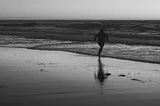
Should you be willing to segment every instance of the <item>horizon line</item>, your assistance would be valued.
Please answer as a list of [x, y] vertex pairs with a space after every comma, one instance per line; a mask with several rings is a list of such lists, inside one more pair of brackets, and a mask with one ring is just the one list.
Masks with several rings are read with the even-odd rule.
[[13, 21], [15, 20], [16, 21], [20, 20], [18, 21], [23, 20], [29, 20], [27, 21], [32, 20], [49, 20], [62, 21], [66, 21], [64, 20], [68, 21], [66, 20], [70, 21], [71, 20], [76, 21], [80, 20], [84, 21], [87, 20], [85, 21], [89, 20], [88, 21], [93, 20], [97, 21], [95, 20], [100, 21], [104, 21], [102, 20], [107, 21], [119, 21], [117, 20], [126, 21], [137, 21], [135, 20], [139, 21], [137, 20], [146, 21], [153, 21], [151, 20], [156, 21], [160, 21], [160, 19], [0, 19], [0, 21], [7, 21], [12, 20], [10, 21], [14, 20]]

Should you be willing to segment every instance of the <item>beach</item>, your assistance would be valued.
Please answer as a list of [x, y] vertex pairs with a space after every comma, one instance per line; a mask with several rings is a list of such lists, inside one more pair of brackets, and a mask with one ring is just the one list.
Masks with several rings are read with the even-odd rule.
[[[24, 48], [4, 47], [0, 47], [0, 104], [3, 106], [8, 106], [12, 105], [21, 106], [45, 106], [43, 105], [52, 106], [62, 106], [66, 105], [75, 106], [86, 106], [91, 105], [95, 106], [99, 105], [104, 106], [108, 105], [117, 106], [121, 105], [126, 106], [140, 106], [144, 105], [148, 106], [152, 105], [157, 106], [160, 104], [160, 77], [160, 65], [158, 64], [147, 63], [124, 60], [115, 59], [111, 58], [103, 57], [99, 60], [97, 56], [86, 55], [68, 52], [60, 51], [34, 50]], [[100, 68], [106, 75], [102, 82], [97, 76], [100, 70]]]

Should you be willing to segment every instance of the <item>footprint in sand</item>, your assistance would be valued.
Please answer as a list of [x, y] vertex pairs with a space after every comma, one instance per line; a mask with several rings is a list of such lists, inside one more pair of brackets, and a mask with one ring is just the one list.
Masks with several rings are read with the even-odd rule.
[[143, 83], [145, 83], [145, 81], [141, 81], [143, 80], [133, 78], [133, 79], [130, 80], [137, 81]]
[[41, 72], [49, 72], [44, 70], [45, 69], [40, 69]]
[[[137, 81], [143, 83], [145, 83], [145, 81], [138, 79], [134, 78], [130, 79], [133, 81]], [[121, 77], [126, 77], [126, 75], [124, 74], [121, 74], [117, 76]], [[127, 77], [130, 78], [132, 77]]]
[[126, 75], [124, 74], [121, 74], [117, 76], [121, 77], [126, 77]]
[[37, 65], [46, 65], [43, 63], [37, 63]]
[[106, 76], [111, 76], [111, 73], [105, 73]]

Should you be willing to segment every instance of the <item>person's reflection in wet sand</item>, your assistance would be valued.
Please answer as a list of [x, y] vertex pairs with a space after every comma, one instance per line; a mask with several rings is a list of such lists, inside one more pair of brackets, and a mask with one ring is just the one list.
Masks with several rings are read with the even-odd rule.
[[103, 85], [106, 78], [107, 80], [108, 76], [104, 74], [103, 63], [102, 65], [101, 58], [99, 58], [98, 61], [98, 65], [99, 67], [97, 75], [95, 72], [95, 79], [99, 81], [100, 85]]

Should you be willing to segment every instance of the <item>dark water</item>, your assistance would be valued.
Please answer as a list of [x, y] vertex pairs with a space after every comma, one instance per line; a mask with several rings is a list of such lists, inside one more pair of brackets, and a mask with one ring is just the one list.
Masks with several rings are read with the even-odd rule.
[[50, 27], [63, 28], [67, 28], [80, 29], [78, 30], [83, 29], [88, 30], [92, 29], [101, 28], [99, 27], [107, 28], [107, 30], [125, 30], [123, 29], [130, 31], [128, 30], [132, 30], [136, 32], [142, 32], [151, 31], [155, 31], [155, 32], [159, 30], [160, 25], [160, 21], [158, 20], [0, 20], [0, 26], [3, 27], [30, 27], [43, 26]]
[[[3, 35], [10, 35], [26, 37], [31, 38], [45, 39], [64, 40], [85, 41], [93, 41], [93, 36], [98, 32], [100, 28], [104, 28], [104, 29], [111, 39], [109, 39], [110, 42], [115, 43], [135, 44], [148, 45], [160, 45], [159, 41], [145, 41], [148, 40], [160, 40], [160, 21], [158, 20], [1, 20], [0, 23], [0, 34]], [[143, 42], [142, 42], [138, 40], [143, 40]]]

